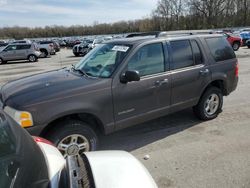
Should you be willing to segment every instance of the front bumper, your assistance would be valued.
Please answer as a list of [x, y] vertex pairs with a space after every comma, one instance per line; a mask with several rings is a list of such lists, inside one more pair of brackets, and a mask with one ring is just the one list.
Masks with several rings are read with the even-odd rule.
[[45, 126], [38, 125], [34, 125], [34, 126], [26, 128], [27, 131], [33, 136], [40, 136]]

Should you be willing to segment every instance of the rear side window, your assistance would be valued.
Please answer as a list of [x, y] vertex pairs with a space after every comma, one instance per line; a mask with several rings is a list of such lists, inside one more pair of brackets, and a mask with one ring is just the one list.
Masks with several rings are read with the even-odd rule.
[[19, 50], [30, 49], [31, 47], [31, 45], [18, 45], [17, 48]]
[[195, 40], [192, 40], [191, 43], [194, 57], [195, 65], [198, 65], [203, 63], [203, 58], [200, 48], [198, 44]]
[[189, 40], [184, 40], [180, 41], [172, 41], [170, 42], [172, 50], [173, 62], [173, 67], [174, 69], [178, 69], [187, 67], [192, 66], [194, 65], [192, 49], [190, 44]]
[[236, 58], [235, 54], [232, 48], [229, 44], [225, 38], [221, 37], [216, 37], [214, 38], [207, 38], [206, 41], [210, 50], [211, 53], [216, 62], [222, 61], [230, 59], [232, 59]]

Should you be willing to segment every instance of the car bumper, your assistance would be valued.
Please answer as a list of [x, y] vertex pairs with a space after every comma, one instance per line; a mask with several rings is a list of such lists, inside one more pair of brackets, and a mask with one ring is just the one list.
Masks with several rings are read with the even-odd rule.
[[40, 136], [45, 126], [41, 125], [37, 125], [30, 127], [26, 128], [27, 131], [33, 136]]

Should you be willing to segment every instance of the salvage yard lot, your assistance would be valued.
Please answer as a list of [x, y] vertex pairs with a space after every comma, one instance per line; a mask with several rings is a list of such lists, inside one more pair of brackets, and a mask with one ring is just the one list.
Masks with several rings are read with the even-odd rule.
[[[199, 121], [192, 113], [192, 109], [189, 109], [142, 124], [101, 138], [102, 149], [122, 150], [126, 150], [130, 152], [142, 161], [154, 178], [159, 187], [217, 187], [221, 188], [250, 187], [250, 102], [249, 98], [250, 94], [250, 50], [244, 47], [237, 52], [240, 68], [240, 78], [237, 90], [227, 97], [225, 97], [223, 111], [216, 120], [205, 122]], [[5, 82], [25, 76], [69, 66], [79, 61], [82, 57], [74, 57], [71, 50], [62, 49], [58, 54], [49, 58], [39, 59], [38, 63], [31, 63], [27, 62], [23, 63], [16, 62], [0, 66], [0, 85], [4, 84]], [[143, 159], [145, 155], [150, 155], [148, 160]]]

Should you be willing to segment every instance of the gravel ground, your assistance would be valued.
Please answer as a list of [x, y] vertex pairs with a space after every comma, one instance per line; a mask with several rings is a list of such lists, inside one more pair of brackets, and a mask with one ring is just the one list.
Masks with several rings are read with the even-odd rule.
[[[249, 98], [250, 94], [250, 49], [242, 48], [236, 53], [239, 59], [240, 71], [240, 78], [237, 90], [229, 96], [225, 98], [223, 112], [215, 120], [204, 122], [197, 120], [190, 109], [157, 119], [101, 138], [102, 150], [125, 150], [130, 152], [140, 160], [150, 172], [160, 188], [173, 187], [179, 187], [183, 188], [192, 187], [227, 188], [250, 187], [250, 102]], [[9, 64], [0, 66], [0, 85], [10, 80], [37, 73], [60, 68], [78, 62], [80, 58], [73, 57], [71, 50], [63, 50], [56, 55], [49, 58], [41, 59], [36, 63], [24, 63], [16, 62]], [[148, 160], [143, 159], [145, 155], [150, 155]]]

